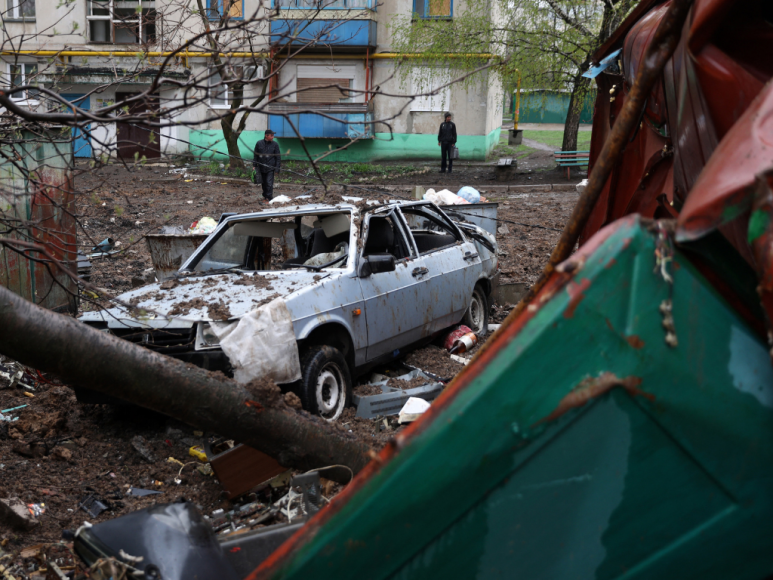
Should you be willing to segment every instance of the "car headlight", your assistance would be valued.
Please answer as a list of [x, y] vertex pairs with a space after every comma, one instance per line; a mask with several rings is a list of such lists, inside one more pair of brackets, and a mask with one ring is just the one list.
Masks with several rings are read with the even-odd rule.
[[202, 322], [197, 325], [197, 330], [195, 346], [195, 350], [200, 350], [214, 348], [219, 348], [220, 342], [217, 336], [212, 329], [210, 324]]

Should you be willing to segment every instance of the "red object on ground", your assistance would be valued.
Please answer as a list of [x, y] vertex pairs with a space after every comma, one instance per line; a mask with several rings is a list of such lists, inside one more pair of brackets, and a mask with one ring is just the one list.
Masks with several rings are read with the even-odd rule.
[[443, 348], [449, 351], [455, 346], [456, 342], [464, 336], [464, 335], [472, 333], [472, 330], [468, 327], [464, 325], [461, 325], [457, 327], [444, 338], [443, 344]]

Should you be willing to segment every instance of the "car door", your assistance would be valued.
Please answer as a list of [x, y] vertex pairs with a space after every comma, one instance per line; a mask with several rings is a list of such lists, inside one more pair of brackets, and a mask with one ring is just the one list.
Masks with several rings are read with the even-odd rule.
[[470, 303], [475, 285], [482, 269], [482, 263], [475, 244], [466, 238], [462, 233], [444, 213], [432, 204], [427, 203], [402, 206], [400, 210], [407, 225], [420, 259], [427, 270], [427, 282], [429, 293], [433, 298], [430, 305], [432, 323], [430, 332], [435, 332], [459, 322]]
[[[364, 303], [368, 339], [367, 360], [398, 356], [402, 348], [431, 334], [432, 325], [427, 270], [422, 259], [418, 257], [406, 234], [405, 228], [393, 210], [385, 213], [366, 214], [363, 225], [364, 242], [360, 254], [360, 261], [371, 254], [392, 254], [396, 263], [394, 271], [377, 273], [359, 278]], [[385, 239], [390, 231], [392, 239]]]

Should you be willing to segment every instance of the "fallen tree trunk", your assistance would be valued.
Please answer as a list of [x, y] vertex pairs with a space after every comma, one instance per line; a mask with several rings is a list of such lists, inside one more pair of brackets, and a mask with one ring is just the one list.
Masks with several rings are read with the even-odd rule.
[[[273, 457], [283, 466], [307, 470], [333, 465], [346, 465], [356, 474], [369, 460], [369, 447], [335, 428], [320, 418], [298, 413], [267, 392], [251, 391], [223, 376], [154, 352], [106, 333], [95, 330], [73, 319], [38, 307], [0, 285], [0, 353], [39, 370], [54, 373], [66, 382], [89, 388], [164, 414], [206, 431], [212, 431], [244, 443]], [[349, 481], [348, 471], [332, 470], [324, 474], [332, 479]]]

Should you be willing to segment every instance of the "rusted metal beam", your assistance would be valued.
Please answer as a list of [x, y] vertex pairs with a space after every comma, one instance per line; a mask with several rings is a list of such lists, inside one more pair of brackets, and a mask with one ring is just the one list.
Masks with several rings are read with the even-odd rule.
[[590, 174], [587, 187], [581, 195], [563, 232], [559, 241], [553, 250], [548, 263], [539, 279], [511, 313], [510, 318], [517, 317], [534, 298], [555, 270], [556, 266], [570, 256], [585, 225], [613, 169], [621, 159], [631, 133], [640, 121], [642, 111], [653, 86], [660, 76], [666, 63], [671, 57], [679, 42], [683, 25], [692, 4], [692, 0], [674, 0], [659, 26], [650, 45], [620, 114], [615, 123]]

